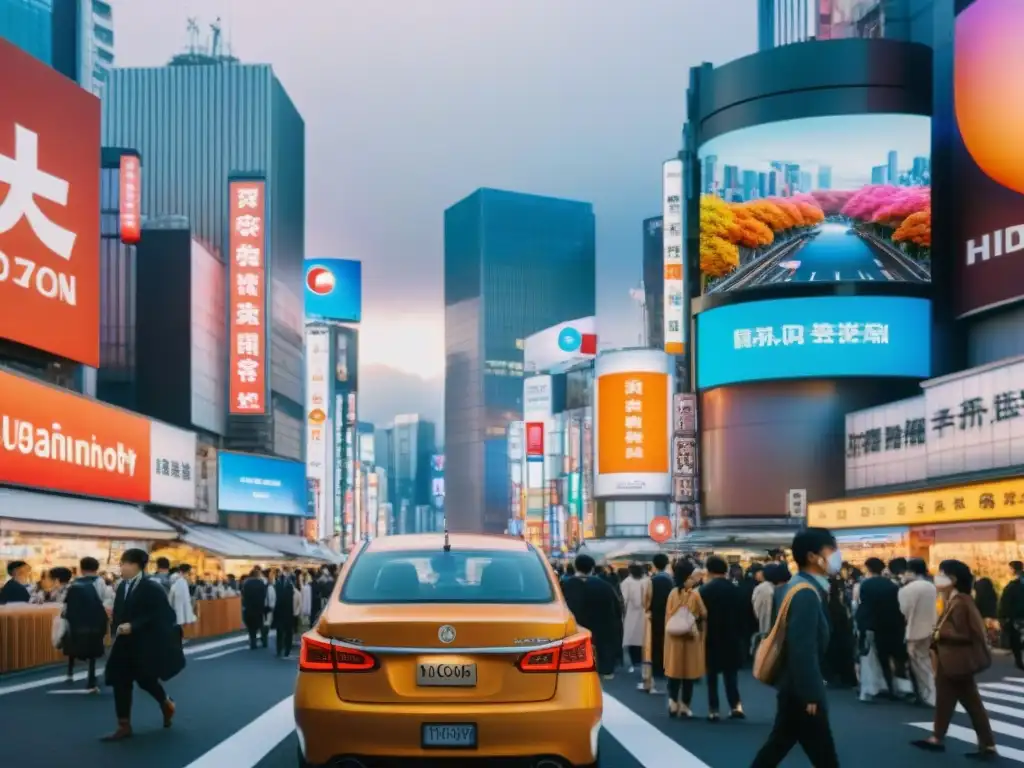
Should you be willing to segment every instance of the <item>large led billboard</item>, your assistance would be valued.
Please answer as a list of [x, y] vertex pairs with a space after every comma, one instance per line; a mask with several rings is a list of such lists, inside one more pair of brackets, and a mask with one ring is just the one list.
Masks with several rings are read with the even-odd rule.
[[859, 297], [824, 296], [747, 302], [714, 308], [697, 314], [697, 386], [701, 389], [748, 382], [784, 379], [850, 377], [906, 377], [927, 378], [930, 374], [931, 321], [930, 302], [921, 298], [865, 296]]
[[672, 403], [674, 388], [674, 359], [661, 350], [623, 350], [599, 354], [595, 364], [594, 408], [597, 415], [595, 450], [597, 457], [594, 491], [595, 498], [668, 497], [671, 491], [670, 459], [669, 455]]
[[955, 273], [955, 311], [960, 317], [1024, 298], [1024, 146], [1019, 135], [1024, 109], [1013, 94], [1020, 92], [1016, 79], [1024, 63], [1020, 31], [1024, 22], [1024, 4], [1016, 0], [975, 0], [957, 16], [954, 41], [954, 101], [956, 128], [953, 132], [952, 173], [956, 183], [952, 193], [953, 234], [956, 246]]
[[309, 489], [306, 473], [306, 465], [300, 462], [253, 454], [226, 452], [218, 453], [218, 504], [220, 512], [284, 515], [302, 517], [309, 515]]
[[805, 118], [767, 123], [727, 133], [704, 142], [699, 151], [701, 177], [699, 257], [703, 293], [720, 293], [770, 284], [822, 282], [930, 282], [930, 117], [900, 114], [862, 114]]
[[334, 258], [320, 258], [305, 260], [305, 314], [308, 319], [358, 323], [361, 319], [362, 298], [361, 293], [361, 261]]

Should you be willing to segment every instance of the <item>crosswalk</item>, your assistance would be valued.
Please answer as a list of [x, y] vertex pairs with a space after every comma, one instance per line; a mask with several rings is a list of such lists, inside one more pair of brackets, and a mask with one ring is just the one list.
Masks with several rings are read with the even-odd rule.
[[[1024, 764], [1024, 677], [1005, 677], [999, 681], [978, 683], [979, 690], [989, 716], [992, 728], [996, 736], [998, 750], [1003, 759]], [[946, 738], [976, 745], [976, 736], [964, 708], [958, 706], [952, 722]], [[933, 722], [913, 722], [909, 725], [931, 733]]]

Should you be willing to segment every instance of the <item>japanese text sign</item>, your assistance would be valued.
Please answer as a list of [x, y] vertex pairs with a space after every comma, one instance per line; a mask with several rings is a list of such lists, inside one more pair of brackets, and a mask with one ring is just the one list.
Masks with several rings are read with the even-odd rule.
[[229, 382], [230, 414], [235, 415], [264, 415], [267, 411], [267, 384], [266, 335], [268, 331], [267, 317], [266, 272], [265, 181], [232, 181], [229, 185], [229, 328], [230, 359]]
[[598, 474], [669, 473], [669, 445], [668, 376], [662, 373], [642, 372], [608, 373], [598, 379], [599, 395], [599, 423], [600, 437], [598, 457]]
[[543, 457], [544, 453], [544, 422], [527, 422], [525, 426], [526, 440], [526, 454], [528, 458], [533, 457]]
[[662, 189], [663, 219], [662, 238], [663, 242], [664, 320], [665, 351], [669, 354], [677, 355], [684, 353], [688, 326], [684, 316], [683, 300], [686, 289], [686, 273], [683, 256], [683, 208], [682, 204], [683, 190], [683, 164], [681, 160], [673, 159], [663, 163], [663, 184]]
[[75, 83], [8, 42], [0, 38], [0, 71], [13, 73], [0, 81], [0, 337], [93, 367], [99, 367], [99, 277], [100, 101]]
[[141, 237], [141, 164], [138, 156], [132, 155], [123, 155], [120, 160], [119, 181], [119, 197], [120, 237], [123, 242], [130, 245], [138, 243]]
[[998, 481], [897, 495], [857, 498], [808, 504], [808, 521], [810, 525], [835, 529], [898, 525], [913, 525], [1010, 519], [1024, 517], [1024, 480], [1018, 479]]

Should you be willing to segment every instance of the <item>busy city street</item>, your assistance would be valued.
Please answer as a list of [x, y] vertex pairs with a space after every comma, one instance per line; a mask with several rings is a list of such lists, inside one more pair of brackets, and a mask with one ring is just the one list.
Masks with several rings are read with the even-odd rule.
[[[22, 768], [48, 768], [55, 765], [143, 764], [155, 768], [295, 768], [297, 747], [291, 701], [295, 677], [295, 659], [277, 659], [272, 648], [250, 651], [245, 637], [237, 636], [188, 646], [188, 668], [167, 687], [178, 708], [172, 729], [163, 730], [156, 706], [139, 694], [135, 738], [110, 745], [99, 740], [115, 726], [110, 689], [95, 695], [84, 694], [82, 675], [72, 684], [66, 683], [61, 670], [52, 668], [0, 680], [0, 720], [14, 740], [5, 740], [4, 757]], [[704, 686], [696, 687], [693, 721], [668, 719], [663, 695], [651, 695], [635, 690], [636, 677], [621, 669], [615, 680], [607, 681], [600, 749], [603, 768], [729, 768], [748, 765], [769, 732], [774, 712], [774, 693], [744, 673], [739, 682], [748, 719], [707, 723]], [[916, 724], [930, 723], [931, 709], [890, 702], [860, 703], [853, 691], [833, 691], [829, 700], [834, 736], [844, 767], [906, 768], [922, 758], [908, 743], [924, 734]], [[982, 687], [1005, 765], [1024, 762], [1024, 677], [1002, 658], [985, 677]], [[928, 757], [930, 767], [961, 765], [973, 742], [966, 714], [955, 715], [947, 754]], [[811, 765], [797, 748], [782, 765], [786, 768], [804, 768]]]

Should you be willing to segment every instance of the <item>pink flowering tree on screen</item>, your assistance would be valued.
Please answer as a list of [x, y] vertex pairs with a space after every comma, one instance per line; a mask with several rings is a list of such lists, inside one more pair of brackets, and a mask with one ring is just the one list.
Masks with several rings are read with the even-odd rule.
[[931, 196], [930, 187], [922, 186], [902, 187], [890, 185], [870, 185], [859, 190], [850, 197], [841, 209], [841, 214], [852, 220], [857, 228], [886, 240], [919, 259], [930, 258], [930, 248], [922, 246], [920, 238], [912, 241], [907, 238], [893, 238], [895, 234], [911, 216], [928, 211], [930, 216]]

